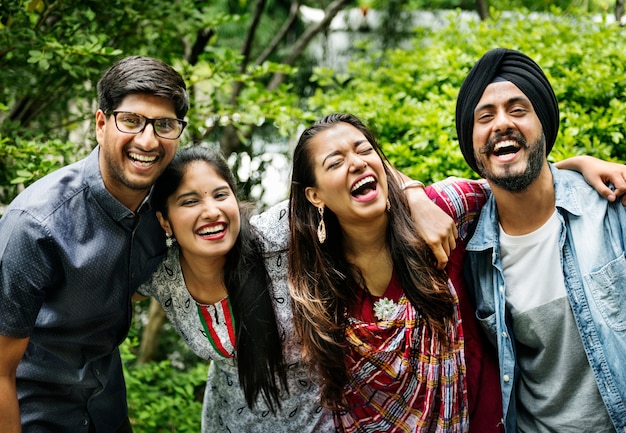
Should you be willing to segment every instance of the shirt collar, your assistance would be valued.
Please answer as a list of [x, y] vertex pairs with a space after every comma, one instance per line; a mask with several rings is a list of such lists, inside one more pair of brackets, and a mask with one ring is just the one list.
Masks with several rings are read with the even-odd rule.
[[[485, 204], [482, 209], [473, 235], [467, 245], [467, 250], [473, 250], [478, 251], [497, 247], [499, 240], [498, 236], [499, 230], [498, 215], [497, 208], [494, 196], [492, 194]], [[556, 168], [553, 164], [549, 164], [553, 179], [555, 191], [555, 202], [556, 208], [562, 212], [566, 212], [575, 215], [581, 215], [583, 207], [576, 192], [576, 188], [567, 176], [563, 176], [560, 170]]]
[[120, 221], [130, 218], [134, 218], [136, 214], [142, 214], [151, 210], [149, 199], [152, 189], [146, 196], [136, 212], [131, 211], [112, 195], [105, 187], [99, 164], [99, 151], [100, 147], [99, 145], [85, 158], [84, 173], [84, 177], [96, 202], [101, 206], [103, 210], [115, 220]]
[[555, 190], [556, 207], [576, 216], [582, 215], [583, 211], [582, 212], [583, 207], [580, 201], [580, 195], [576, 193], [576, 188], [571, 181], [569, 177], [562, 175], [562, 171], [550, 164], [550, 168], [552, 173]]

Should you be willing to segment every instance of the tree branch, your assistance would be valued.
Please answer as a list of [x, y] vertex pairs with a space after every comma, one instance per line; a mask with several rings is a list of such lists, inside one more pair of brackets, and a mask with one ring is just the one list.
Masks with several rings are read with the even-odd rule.
[[621, 26], [621, 22], [624, 12], [624, 0], [616, 0], [616, 4], [615, 15], [617, 23]]
[[[239, 72], [244, 73], [250, 60], [250, 54], [251, 52], [255, 34], [259, 24], [266, 4], [266, 0], [258, 0], [253, 18], [244, 42], [241, 53], [243, 58], [239, 66]], [[230, 103], [231, 105], [235, 105], [238, 97], [243, 87], [243, 83], [239, 81], [233, 83], [233, 89], [231, 94]]]
[[242, 51], [243, 59], [240, 65], [239, 72], [242, 73], [246, 70], [249, 60], [255, 33], [260, 21], [266, 4], [266, 0], [258, 0], [257, 3], [255, 13], [251, 24], [245, 41], [242, 47]]
[[[350, 0], [335, 0], [328, 6], [324, 12], [324, 18], [318, 23], [309, 27], [300, 37], [296, 42], [290, 54], [282, 63], [289, 65], [293, 65], [295, 61], [304, 51], [310, 42], [317, 34], [326, 29], [337, 14], [340, 11], [348, 4]], [[274, 90], [284, 81], [285, 75], [281, 73], [275, 73], [267, 87], [268, 90]]]
[[488, 4], [488, 0], [477, 0], [476, 4], [477, 8], [477, 11], [481, 20], [482, 21], [486, 20], [490, 17]]
[[257, 66], [261, 65], [265, 61], [266, 61], [282, 40], [296, 21], [298, 12], [300, 5], [300, 1], [292, 1], [288, 18], [284, 23], [281, 28], [273, 39], [263, 52], [258, 57], [254, 63]]

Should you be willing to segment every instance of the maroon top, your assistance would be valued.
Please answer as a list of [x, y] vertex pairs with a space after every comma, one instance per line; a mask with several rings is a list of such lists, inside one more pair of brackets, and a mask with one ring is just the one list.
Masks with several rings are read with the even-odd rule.
[[436, 204], [456, 221], [459, 228], [460, 239], [457, 239], [457, 246], [451, 254], [447, 267], [449, 278], [457, 292], [463, 328], [470, 423], [470, 433], [504, 433], [504, 426], [502, 422], [502, 397], [500, 385], [497, 349], [489, 342], [476, 317], [472, 299], [467, 290], [463, 272], [465, 252], [468, 230], [474, 218], [477, 218], [489, 194], [488, 188], [485, 182], [450, 178], [426, 188], [426, 193]]

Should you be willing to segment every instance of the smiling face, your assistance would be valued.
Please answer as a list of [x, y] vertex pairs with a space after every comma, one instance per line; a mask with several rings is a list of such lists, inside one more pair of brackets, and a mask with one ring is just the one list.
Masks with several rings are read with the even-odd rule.
[[538, 176], [546, 162], [545, 139], [540, 121], [530, 101], [522, 91], [512, 83], [507, 81], [499, 81], [487, 86], [474, 112], [473, 145], [477, 165], [482, 176], [497, 185], [509, 191], [516, 192], [526, 189]]
[[362, 222], [385, 214], [388, 193], [387, 188], [387, 179], [382, 160], [372, 145], [358, 129], [347, 123], [341, 122], [320, 132], [309, 141], [309, 154], [313, 164], [316, 186], [306, 188], [307, 199], [317, 207], [326, 206], [335, 213], [341, 224], [352, 221]]
[[[113, 115], [107, 116], [99, 109], [96, 115], [96, 134], [100, 149], [99, 159], [102, 176], [106, 187], [116, 198], [130, 209], [135, 211], [156, 179], [173, 158], [178, 145], [179, 139], [171, 140], [158, 137], [154, 133], [153, 126], [148, 124], [140, 134], [130, 134], [121, 132], [117, 129]], [[149, 118], [176, 118], [174, 107], [170, 101], [159, 97], [145, 94], [131, 94], [125, 98], [115, 110], [137, 113]]]
[[182, 181], [174, 193], [170, 195], [167, 201], [167, 217], [158, 212], [156, 213], [164, 230], [174, 236], [181, 249], [181, 254], [187, 257], [195, 256], [204, 258], [225, 256], [233, 247], [239, 234], [240, 228], [240, 216], [238, 203], [235, 195], [226, 180], [219, 176], [211, 165], [203, 161], [190, 162], [186, 167]]

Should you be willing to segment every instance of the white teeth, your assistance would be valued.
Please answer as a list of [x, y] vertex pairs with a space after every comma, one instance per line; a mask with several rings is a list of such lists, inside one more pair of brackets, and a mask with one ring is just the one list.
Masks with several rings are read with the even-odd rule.
[[225, 225], [223, 224], [219, 224], [219, 225], [208, 227], [204, 229], [202, 230], [204, 231], [197, 233], [200, 235], [210, 235], [225, 230]]
[[518, 148], [519, 144], [514, 140], [508, 140], [497, 143], [494, 147], [494, 151], [497, 151], [503, 148], [508, 147], [514, 147]]
[[351, 192], [353, 192], [358, 189], [364, 185], [375, 181], [375, 179], [373, 176], [369, 176], [365, 178], [358, 182], [352, 187]]
[[130, 153], [129, 156], [133, 159], [142, 162], [151, 163], [149, 162], [154, 162], [157, 158], [157, 156], [152, 156], [142, 155], [134, 153]]

